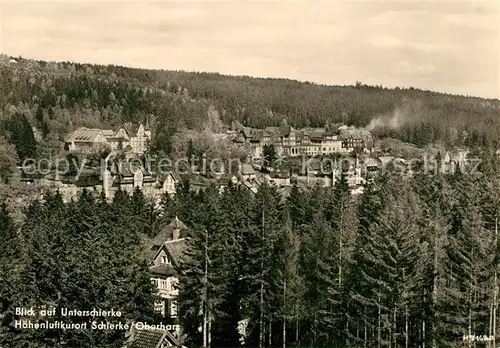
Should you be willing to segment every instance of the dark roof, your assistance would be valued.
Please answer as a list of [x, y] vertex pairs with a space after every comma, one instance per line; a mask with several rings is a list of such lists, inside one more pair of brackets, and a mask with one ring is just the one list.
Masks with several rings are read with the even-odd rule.
[[132, 343], [128, 348], [159, 348], [161, 345], [166, 335], [165, 331], [141, 330], [136, 332], [135, 337]]
[[181, 229], [179, 230], [187, 229], [187, 226], [181, 221], [176, 216], [167, 227], [169, 226], [173, 228], [174, 229]]
[[134, 136], [136, 135], [138, 130], [140, 126], [140, 124], [127, 123], [123, 125], [124, 130], [125, 129], [129, 136]]
[[279, 190], [280, 195], [281, 193], [282, 200], [286, 200], [290, 195], [291, 194], [292, 186], [286, 186], [280, 189]]
[[29, 167], [25, 170], [21, 170], [20, 172], [21, 176], [21, 179], [40, 179], [44, 177], [44, 175], [40, 173], [40, 171], [35, 167]]
[[184, 238], [170, 241], [164, 244], [166, 248], [171, 257], [172, 257], [174, 264], [178, 265], [181, 263], [183, 254], [185, 253], [187, 246], [186, 239]]
[[242, 187], [249, 190], [251, 194], [256, 194], [258, 191], [257, 185], [255, 183], [251, 183], [251, 182], [246, 181], [242, 183]]
[[[152, 262], [160, 250], [162, 246], [167, 245], [167, 251], [174, 260], [174, 263], [178, 264], [180, 255], [182, 254], [185, 243], [183, 239], [189, 235], [189, 228], [176, 217], [166, 226], [152, 239], [146, 239], [144, 243], [144, 256], [148, 262]], [[173, 241], [173, 231], [176, 227], [180, 230], [179, 237], [180, 239]]]
[[263, 137], [265, 132], [263, 131], [265, 130], [253, 129], [248, 127], [244, 127], [240, 132], [240, 133], [243, 132], [245, 139], [249, 141], [260, 141]]
[[123, 177], [133, 177], [136, 170], [141, 170], [143, 173], [144, 177], [152, 176], [152, 173], [148, 171], [148, 169], [142, 166], [138, 167], [134, 167], [131, 163], [120, 163], [120, 166], [118, 163], [114, 162], [109, 165], [109, 169], [112, 175], [120, 175]]
[[137, 330], [135, 333], [135, 337], [131, 344], [128, 348], [158, 348], [162, 346], [162, 343], [169, 343], [169, 345], [176, 347], [180, 347], [181, 345], [178, 341], [170, 332], [161, 330]]
[[121, 163], [121, 165], [117, 165], [119, 164], [114, 162], [109, 165], [110, 171], [112, 175], [120, 175], [126, 177], [133, 177], [133, 174], [130, 169], [130, 165], [127, 163]]
[[153, 266], [150, 267], [150, 271], [155, 274], [163, 275], [167, 276], [176, 274], [176, 268], [180, 265], [183, 260], [187, 246], [186, 239], [181, 237], [180, 239], [167, 241], [158, 248], [157, 249], [155, 244], [145, 251], [144, 255], [148, 258], [147, 261], [151, 263], [158, 257], [159, 253], [163, 250], [169, 255], [172, 261], [172, 265], [170, 266], [167, 265]]
[[163, 245], [167, 241], [172, 240], [173, 236], [173, 230], [177, 228], [181, 231], [179, 237], [182, 238], [187, 233], [188, 227], [181, 221], [176, 217], [172, 221], [161, 230], [151, 241], [151, 245]]
[[173, 276], [177, 274], [177, 273], [173, 266], [169, 265], [160, 265], [158, 266], [154, 266], [150, 268], [150, 272], [155, 275], [169, 276]]

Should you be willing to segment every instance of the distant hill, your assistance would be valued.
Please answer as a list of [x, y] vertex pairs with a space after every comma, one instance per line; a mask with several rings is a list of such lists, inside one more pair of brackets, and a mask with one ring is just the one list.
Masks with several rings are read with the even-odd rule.
[[[328, 86], [285, 79], [268, 79], [193, 72], [136, 69], [110, 65], [106, 66], [62, 62], [58, 63], [15, 58], [15, 63], [6, 55], [0, 59], [0, 120], [7, 120], [15, 115], [24, 114], [29, 122], [44, 134], [44, 147], [61, 140], [63, 135], [78, 126], [97, 127], [112, 127], [127, 121], [144, 121], [148, 116], [156, 134], [156, 148], [168, 148], [170, 136], [180, 128], [203, 129], [209, 126], [215, 117], [228, 126], [235, 119], [248, 126], [261, 128], [280, 124], [285, 119], [288, 124], [298, 128], [306, 126], [317, 127], [340, 122], [357, 126], [368, 126], [380, 137], [390, 136], [420, 146], [439, 141], [449, 146], [498, 147], [500, 138], [500, 100], [444, 94], [410, 88], [387, 89], [380, 86], [368, 86], [358, 82], [353, 86]], [[9, 129], [3, 129], [9, 139]]]

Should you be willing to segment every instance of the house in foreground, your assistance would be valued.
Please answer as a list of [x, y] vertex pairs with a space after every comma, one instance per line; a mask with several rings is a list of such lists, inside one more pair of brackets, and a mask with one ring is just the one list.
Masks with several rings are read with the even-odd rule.
[[155, 286], [161, 299], [155, 305], [156, 310], [162, 314], [168, 324], [177, 324], [177, 301], [178, 291], [177, 287], [178, 281], [178, 275], [181, 258], [186, 248], [186, 238], [188, 238], [189, 230], [184, 223], [176, 217], [168, 225], [163, 228], [157, 236], [145, 242], [145, 255], [150, 265], [151, 281]]
[[181, 343], [174, 337], [174, 335], [167, 330], [137, 330], [133, 327], [130, 333], [128, 342], [124, 348], [156, 348], [179, 347], [183, 347]]

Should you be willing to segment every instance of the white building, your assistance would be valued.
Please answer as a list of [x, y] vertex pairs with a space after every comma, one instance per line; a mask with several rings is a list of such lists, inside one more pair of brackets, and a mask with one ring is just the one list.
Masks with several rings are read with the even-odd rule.
[[74, 152], [89, 153], [95, 152], [102, 148], [107, 147], [112, 150], [121, 150], [133, 154], [143, 154], [147, 151], [148, 145], [151, 141], [151, 132], [147, 123], [145, 127], [142, 123], [136, 124], [128, 123], [121, 126], [118, 130], [92, 129], [82, 127], [74, 131], [68, 138], [65, 143], [65, 148], [70, 151]]

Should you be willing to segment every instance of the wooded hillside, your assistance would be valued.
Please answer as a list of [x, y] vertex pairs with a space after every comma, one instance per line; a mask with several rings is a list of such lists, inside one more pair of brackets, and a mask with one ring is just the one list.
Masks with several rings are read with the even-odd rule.
[[[65, 62], [57, 63], [16, 58], [17, 63], [9, 62], [9, 57], [0, 55], [0, 107], [2, 121], [24, 114], [29, 122], [43, 133], [42, 149], [55, 147], [65, 134], [78, 126], [97, 127], [111, 127], [126, 121], [144, 121], [149, 114], [154, 116], [151, 120], [157, 135], [153, 148], [167, 152], [171, 150], [170, 137], [178, 130], [184, 128], [199, 130], [207, 128], [220, 128], [222, 122], [228, 126], [232, 120], [240, 120], [244, 125], [258, 128], [280, 124], [284, 118], [293, 127], [324, 126], [326, 122], [342, 122], [359, 126], [374, 125], [376, 135], [393, 137], [418, 145], [441, 141], [450, 146], [498, 146], [500, 135], [500, 100], [495, 100], [443, 94], [411, 88], [389, 89], [378, 86], [367, 86], [358, 81], [355, 86], [327, 86], [282, 79], [267, 79], [194, 72], [146, 70], [114, 66], [91, 65]], [[4, 122], [0, 133], [15, 144], [10, 138], [15, 131]], [[17, 150], [30, 153], [29, 145], [27, 150]]]

